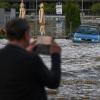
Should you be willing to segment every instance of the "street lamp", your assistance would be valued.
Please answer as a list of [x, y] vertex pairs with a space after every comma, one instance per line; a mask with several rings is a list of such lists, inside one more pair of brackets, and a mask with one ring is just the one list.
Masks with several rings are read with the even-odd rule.
[[36, 1], [36, 16], [37, 14], [37, 0]]
[[83, 2], [84, 4], [83, 0], [82, 1], [82, 9], [81, 7], [82, 11], [82, 19], [83, 17], [83, 12], [84, 14], [83, 10], [84, 12], [83, 4], [84, 6]]
[[37, 4], [37, 0], [36, 1], [36, 20], [35, 18], [36, 22], [36, 32], [35, 30], [36, 33], [34, 34], [37, 34], [37, 23], [38, 25], [37, 20], [37, 7], [38, 9]]

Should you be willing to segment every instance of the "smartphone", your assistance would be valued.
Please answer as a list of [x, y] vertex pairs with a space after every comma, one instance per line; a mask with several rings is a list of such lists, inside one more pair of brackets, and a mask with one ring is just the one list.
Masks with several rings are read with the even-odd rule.
[[39, 54], [43, 54], [48, 55], [50, 54], [50, 50], [49, 50], [53, 40], [53, 38], [49, 36], [38, 36], [36, 40], [36, 47], [34, 49], [35, 52]]

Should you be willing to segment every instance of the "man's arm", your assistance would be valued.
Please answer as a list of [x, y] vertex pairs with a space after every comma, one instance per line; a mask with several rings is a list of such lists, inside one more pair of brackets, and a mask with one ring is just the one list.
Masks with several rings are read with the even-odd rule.
[[40, 85], [47, 86], [49, 88], [53, 88], [51, 89], [56, 88], [58, 87], [60, 82], [61, 73], [60, 62], [61, 64], [60, 58], [60, 54], [55, 54], [57, 53], [51, 55], [52, 60], [51, 61], [52, 64], [51, 69], [52, 70], [48, 70], [48, 69], [44, 64], [40, 57], [36, 56], [34, 57], [35, 61], [34, 60], [35, 67], [36, 73], [35, 71], [36, 79], [40, 84]]
[[[50, 88], [57, 88], [59, 86], [61, 74], [61, 67], [60, 69], [61, 65], [61, 56], [60, 58], [61, 54], [60, 56], [61, 52], [61, 48], [53, 41], [50, 47], [50, 48], [49, 52], [50, 50], [51, 60], [51, 70], [48, 69], [45, 65], [42, 60], [38, 55], [35, 55], [31, 58], [33, 58], [31, 62], [33, 67], [33, 72], [35, 76], [35, 78], [38, 82], [39, 84], [40, 82], [40, 85], [46, 86]], [[34, 42], [32, 46], [31, 44], [31, 48], [30, 46], [27, 50], [32, 53], [33, 48], [35, 47], [35, 43]]]

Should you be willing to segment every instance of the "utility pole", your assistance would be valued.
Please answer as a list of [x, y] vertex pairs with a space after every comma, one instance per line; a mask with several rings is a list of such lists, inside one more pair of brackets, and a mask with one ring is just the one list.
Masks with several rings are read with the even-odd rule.
[[83, 0], [82, 1], [82, 9], [81, 7], [82, 11], [82, 20], [83, 18], [84, 13], [84, 9], [83, 6], [84, 8], [84, 4]]
[[38, 23], [37, 20], [38, 22], [37, 18], [38, 20], [37, 15], [37, 7], [38, 9], [37, 4], [37, 0], [36, 1], [36, 19], [35, 17], [36, 22], [36, 26], [35, 30], [36, 28], [35, 33], [36, 36], [37, 32], [37, 27]]

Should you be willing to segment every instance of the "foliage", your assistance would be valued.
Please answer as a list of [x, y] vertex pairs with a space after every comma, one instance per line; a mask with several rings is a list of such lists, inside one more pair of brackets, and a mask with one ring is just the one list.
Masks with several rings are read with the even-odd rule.
[[56, 10], [55, 5], [54, 3], [50, 3], [49, 5], [49, 3], [45, 3], [44, 5], [45, 13], [48, 14], [54, 14]]
[[12, 5], [9, 3], [4, 1], [0, 1], [0, 8], [8, 9], [13, 8], [15, 8], [18, 12], [19, 8], [19, 4], [17, 3], [12, 4]]
[[90, 8], [93, 13], [98, 14], [100, 15], [100, 3], [96, 3], [94, 4], [90, 7]]
[[9, 8], [11, 7], [10, 3], [1, 1], [0, 4], [0, 8], [10, 9]]
[[19, 4], [18, 3], [14, 3], [13, 5], [12, 3], [12, 8], [15, 8], [17, 12], [18, 10], [19, 12]]
[[0, 39], [2, 39], [6, 38], [6, 36], [2, 34], [0, 34]]
[[5, 29], [1, 28], [0, 29], [0, 39], [6, 38], [6, 33]]
[[[65, 16], [66, 30], [66, 34], [69, 35], [71, 35], [72, 32], [76, 30], [75, 29], [80, 25], [80, 9], [78, 5], [76, 4], [74, 0], [71, 0], [67, 1], [64, 7]], [[69, 33], [70, 33], [71, 34], [69, 34]]]

